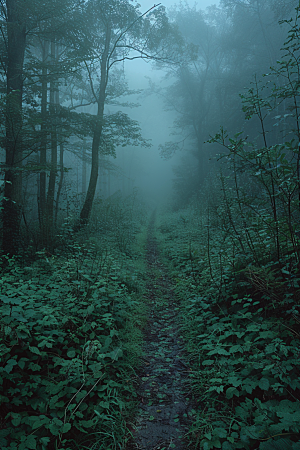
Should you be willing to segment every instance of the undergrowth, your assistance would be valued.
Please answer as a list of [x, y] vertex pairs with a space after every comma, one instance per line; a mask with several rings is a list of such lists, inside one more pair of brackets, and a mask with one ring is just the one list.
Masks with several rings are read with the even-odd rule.
[[[208, 178], [199, 195], [186, 209], [163, 217], [158, 228], [159, 236], [170, 262], [176, 284], [176, 293], [181, 305], [181, 322], [191, 363], [190, 378], [194, 394], [199, 403], [190, 432], [192, 448], [214, 449], [277, 450], [300, 450], [300, 289], [299, 203], [300, 165], [299, 87], [300, 83], [299, 6], [295, 18], [285, 22], [290, 28], [283, 50], [282, 60], [265, 75], [267, 82], [255, 79], [247, 93], [241, 96], [246, 120], [254, 116], [260, 127], [257, 140], [252, 142], [240, 132], [231, 138], [223, 128], [211, 141], [225, 149], [219, 175]], [[275, 119], [278, 130], [277, 136], [270, 137]]]
[[[135, 393], [133, 382], [141, 351], [142, 329], [146, 311], [141, 299], [143, 294], [144, 282], [142, 253], [143, 235], [143, 216], [136, 208], [134, 216], [126, 203], [115, 200], [101, 204], [95, 211], [89, 230], [84, 234], [73, 237], [66, 226], [60, 237], [61, 247], [52, 255], [45, 251], [39, 252], [31, 266], [26, 266], [16, 258], [8, 260], [0, 279], [0, 314], [1, 352], [0, 381], [1, 385], [0, 450], [53, 449], [123, 449], [129, 436], [129, 423], [135, 407]], [[100, 230], [95, 230], [96, 217]]]
[[[193, 417], [193, 423], [190, 430], [191, 448], [218, 449], [296, 449], [300, 448], [300, 396], [299, 345], [300, 329], [299, 310], [297, 289], [300, 277], [280, 279], [267, 268], [260, 270], [253, 268], [237, 274], [224, 264], [223, 286], [211, 279], [211, 271], [216, 277], [221, 268], [216, 254], [215, 263], [208, 264], [206, 230], [197, 233], [198, 212], [194, 207], [181, 214], [174, 213], [164, 217], [158, 229], [158, 236], [163, 245], [176, 286], [175, 291], [181, 306], [181, 325], [190, 359], [190, 380], [194, 397], [199, 406]], [[227, 241], [217, 248], [222, 254]], [[223, 241], [219, 235], [220, 241], [214, 240], [215, 246]]]

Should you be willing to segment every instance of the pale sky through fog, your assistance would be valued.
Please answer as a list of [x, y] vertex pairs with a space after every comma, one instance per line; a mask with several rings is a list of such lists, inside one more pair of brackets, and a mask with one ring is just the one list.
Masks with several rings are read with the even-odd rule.
[[[138, 148], [132, 151], [132, 161], [140, 164], [141, 171], [136, 172], [134, 177], [136, 183], [142, 190], [147, 197], [148, 193], [152, 199], [166, 197], [171, 191], [173, 175], [172, 166], [179, 163], [181, 154], [177, 154], [170, 160], [166, 161], [161, 158], [158, 149], [159, 145], [174, 139], [172, 132], [174, 131], [173, 124], [176, 114], [171, 111], [166, 111], [161, 97], [153, 95], [138, 97], [136, 101], [142, 105], [138, 108], [134, 108], [129, 111], [130, 117], [138, 121], [141, 127], [143, 136], [147, 139], [151, 139], [153, 146], [149, 149]], [[130, 89], [145, 89], [149, 88], [149, 78], [158, 85], [160, 85], [164, 76], [164, 72], [153, 68], [153, 64], [141, 60], [125, 61], [125, 70]], [[197, 9], [205, 10], [207, 6], [219, 4], [219, 0], [187, 0], [187, 3], [192, 7], [196, 5]], [[140, 10], [143, 14], [154, 5], [160, 3], [160, 1], [146, 0], [133, 0], [140, 5]], [[161, 4], [166, 7], [167, 10], [176, 4], [180, 4], [180, 0], [161, 0]], [[120, 149], [120, 160], [122, 160], [122, 153], [127, 151]], [[182, 0], [182, 4], [185, 5], [185, 0]]]
[[[161, 3], [161, 4], [167, 8], [169, 8], [174, 5], [180, 3], [180, 1], [178, 0], [170, 0], [154, 1], [156, 2], [149, 0], [139, 0], [138, 2], [141, 6], [140, 10], [143, 12], [147, 11], [150, 8], [155, 4]], [[215, 4], [219, 5], [219, 0], [200, 0], [196, 1], [192, 0], [188, 0], [187, 3], [191, 6], [197, 5], [197, 9], [204, 9], [208, 6]], [[182, 3], [185, 4], [184, 0]]]

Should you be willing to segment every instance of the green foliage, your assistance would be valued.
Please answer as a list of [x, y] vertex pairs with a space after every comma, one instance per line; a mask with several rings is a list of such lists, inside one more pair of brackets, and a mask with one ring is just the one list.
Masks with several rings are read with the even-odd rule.
[[[159, 228], [166, 246], [165, 251], [171, 261], [172, 271], [177, 283], [176, 292], [181, 302], [181, 322], [191, 360], [191, 369], [190, 378], [195, 397], [200, 404], [190, 434], [196, 448], [238, 448], [247, 449], [258, 448], [259, 442], [262, 449], [270, 439], [274, 445], [277, 439], [286, 434], [291, 447], [300, 436], [299, 419], [300, 409], [298, 400], [300, 389], [300, 374], [297, 363], [299, 348], [298, 306], [291, 300], [293, 296], [286, 291], [286, 297], [293, 306], [293, 315], [286, 307], [280, 296], [285, 290], [290, 290], [287, 283], [277, 281], [272, 272], [255, 270], [238, 275], [224, 264], [222, 281], [225, 285], [220, 284], [218, 261], [211, 260], [213, 280], [212, 280], [206, 253], [205, 235], [195, 231], [199, 212], [191, 208], [183, 214], [173, 214], [166, 218]], [[261, 285], [264, 290], [264, 295], [255, 287]], [[189, 242], [194, 238], [193, 247]], [[174, 247], [174, 235], [177, 241]], [[213, 242], [217, 245], [216, 236]]]
[[[126, 423], [133, 408], [135, 395], [131, 380], [141, 352], [140, 343], [145, 310], [138, 300], [143, 284], [143, 278], [140, 273], [142, 265], [135, 255], [130, 258], [118, 250], [110, 236], [105, 236], [108, 250], [96, 235], [84, 244], [69, 241], [67, 250], [63, 256], [52, 256], [40, 251], [37, 261], [31, 267], [22, 267], [14, 260], [8, 260], [8, 267], [2, 274], [0, 282], [0, 301], [1, 364], [0, 368], [1, 398], [1, 416], [0, 447], [4, 450], [89, 448], [96, 441], [99, 449], [122, 449], [129, 435]], [[138, 231], [136, 226], [132, 235], [131, 246]]]
[[[130, 256], [135, 240], [135, 238], [141, 226], [145, 224], [145, 214], [143, 206], [137, 194], [137, 190], [134, 190], [132, 194], [124, 198], [122, 196], [120, 191], [117, 192], [107, 200], [96, 199], [89, 226], [88, 233], [93, 232], [97, 232], [104, 233], [104, 241], [109, 235], [110, 241], [110, 249], [112, 241], [117, 251]], [[83, 234], [83, 238], [85, 239], [86, 234]]]
[[[224, 129], [210, 141], [227, 148], [220, 176], [202, 190], [199, 202], [194, 201], [185, 211], [165, 217], [159, 227], [177, 284], [176, 293], [181, 302], [182, 315], [181, 319], [188, 349], [191, 355], [191, 382], [195, 396], [200, 403], [190, 434], [194, 447], [206, 449], [238, 449], [299, 448], [300, 434], [300, 373], [298, 364], [300, 327], [299, 284], [299, 141], [298, 112], [299, 60], [299, 7], [296, 20], [289, 22], [290, 32], [284, 48], [284, 57], [268, 76], [270, 81], [264, 84], [256, 80], [242, 99], [247, 121], [254, 116], [260, 125], [260, 137], [252, 143], [239, 132], [232, 139]], [[269, 144], [270, 119], [276, 119], [280, 132], [275, 143]], [[289, 110], [288, 118], [278, 114], [281, 108]]]

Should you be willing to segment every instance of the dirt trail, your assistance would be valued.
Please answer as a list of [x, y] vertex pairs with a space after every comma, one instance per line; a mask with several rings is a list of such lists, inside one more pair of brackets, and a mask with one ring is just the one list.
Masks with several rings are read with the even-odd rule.
[[135, 438], [129, 449], [150, 450], [165, 450], [170, 449], [187, 450], [187, 443], [185, 437], [192, 403], [189, 403], [186, 383], [188, 367], [183, 359], [183, 343], [180, 337], [177, 322], [178, 309], [174, 303], [175, 296], [173, 294], [171, 284], [164, 267], [160, 264], [156, 240], [153, 236], [154, 218], [153, 216], [149, 226], [147, 249], [147, 257], [149, 278], [148, 289], [148, 297], [150, 308], [148, 323], [145, 333], [145, 351], [144, 366], [140, 374], [140, 382], [138, 393], [140, 399], [139, 410], [133, 434]]

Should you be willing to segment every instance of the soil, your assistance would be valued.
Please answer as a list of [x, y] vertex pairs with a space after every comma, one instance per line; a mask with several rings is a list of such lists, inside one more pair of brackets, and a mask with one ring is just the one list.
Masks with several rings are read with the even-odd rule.
[[179, 309], [176, 304], [171, 282], [164, 267], [160, 261], [156, 240], [153, 236], [154, 218], [153, 216], [148, 229], [147, 253], [148, 275], [149, 282], [147, 288], [148, 301], [150, 312], [144, 338], [144, 348], [145, 356], [143, 360], [143, 366], [139, 374], [138, 396], [139, 400], [138, 412], [132, 432], [134, 439], [130, 444], [128, 450], [134, 449], [143, 450], [165, 450], [169, 449], [186, 450], [188, 446], [186, 435], [193, 402], [189, 399], [187, 379], [189, 367], [184, 358], [184, 347], [178, 324], [178, 315]]

